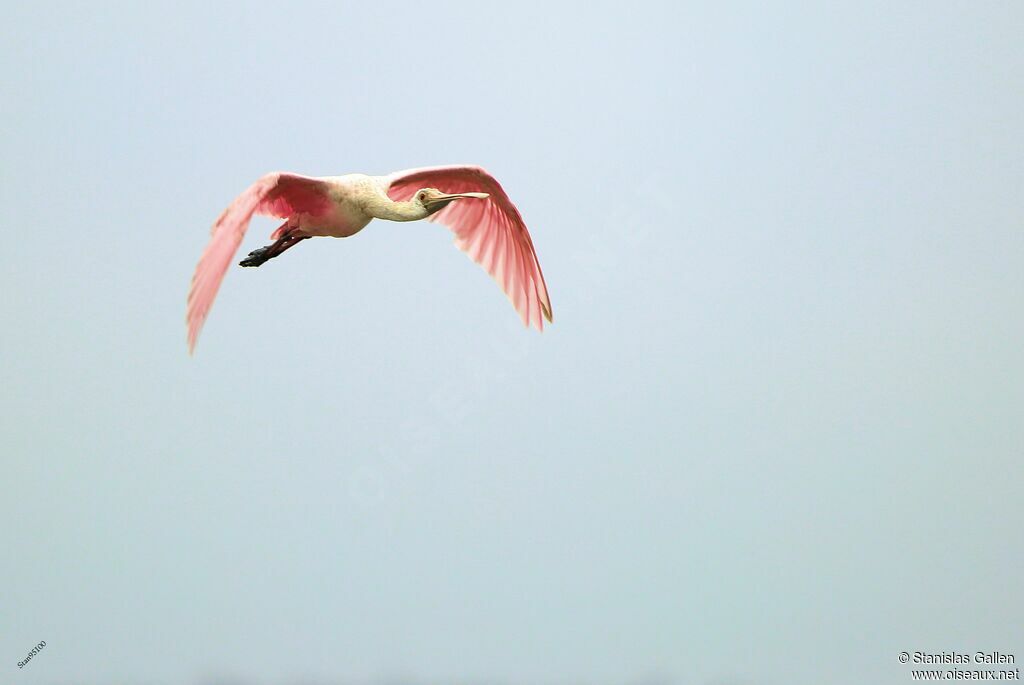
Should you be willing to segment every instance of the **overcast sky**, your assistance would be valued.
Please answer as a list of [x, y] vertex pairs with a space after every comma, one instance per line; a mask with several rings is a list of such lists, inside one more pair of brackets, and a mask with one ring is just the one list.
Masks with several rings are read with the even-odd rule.
[[[0, 189], [4, 242], [0, 255], [0, 681], [23, 684], [270, 685], [439, 682], [556, 685], [909, 683], [899, 651], [1023, 653], [1024, 319], [1024, 6], [1017, 2], [658, 4], [380, 3], [96, 4], [8, 6], [0, 31]], [[375, 222], [354, 238], [308, 240], [261, 269], [230, 268], [193, 358], [185, 353], [184, 296], [213, 219], [252, 180], [273, 169], [326, 176], [459, 162], [482, 164], [501, 181], [529, 224], [551, 295], [556, 322], [541, 334], [525, 329], [499, 288], [436, 224]], [[241, 254], [264, 244], [276, 221], [256, 219]], [[42, 639], [47, 646], [21, 670], [16, 665]]]

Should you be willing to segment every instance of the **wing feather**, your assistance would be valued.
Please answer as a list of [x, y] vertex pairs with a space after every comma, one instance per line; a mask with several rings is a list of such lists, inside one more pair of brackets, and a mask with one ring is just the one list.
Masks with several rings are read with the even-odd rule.
[[[331, 204], [325, 182], [319, 179], [287, 173], [272, 173], [261, 177], [231, 203], [214, 223], [211, 229], [211, 238], [198, 263], [191, 283], [186, 316], [189, 352], [193, 351], [200, 332], [228, 267], [246, 232], [253, 214], [260, 214], [290, 219], [296, 213], [320, 214], [329, 211]], [[274, 238], [279, 237], [276, 230]]]
[[526, 325], [543, 330], [542, 316], [552, 323], [552, 309], [543, 275], [530, 234], [518, 210], [495, 178], [480, 166], [456, 165], [413, 169], [389, 175], [387, 193], [393, 201], [408, 201], [420, 187], [435, 187], [446, 193], [484, 191], [490, 195], [486, 200], [455, 201], [428, 219], [448, 226], [455, 234], [457, 246], [490, 274], [504, 291]]

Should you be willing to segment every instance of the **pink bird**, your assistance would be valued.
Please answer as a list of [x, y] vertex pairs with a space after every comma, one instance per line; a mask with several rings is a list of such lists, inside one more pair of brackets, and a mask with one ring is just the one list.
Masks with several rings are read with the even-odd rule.
[[252, 252], [238, 264], [244, 267], [257, 267], [303, 240], [316, 236], [349, 237], [360, 231], [374, 218], [405, 222], [426, 219], [441, 222], [454, 231], [457, 245], [479, 264], [499, 283], [526, 325], [543, 330], [542, 316], [552, 323], [552, 309], [541, 269], [528, 230], [519, 212], [496, 179], [479, 166], [452, 165], [412, 169], [381, 176], [357, 174], [316, 178], [281, 172], [264, 175], [236, 198], [213, 225], [211, 238], [198, 263], [192, 282], [187, 307], [188, 345], [191, 353], [228, 267], [242, 240], [254, 213], [286, 219], [270, 236], [275, 242]]

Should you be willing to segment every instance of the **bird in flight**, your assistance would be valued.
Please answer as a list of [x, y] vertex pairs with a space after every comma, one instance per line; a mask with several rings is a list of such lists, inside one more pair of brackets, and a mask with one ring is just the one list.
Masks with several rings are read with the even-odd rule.
[[273, 243], [249, 253], [238, 265], [256, 268], [309, 237], [349, 237], [360, 231], [374, 218], [403, 222], [426, 219], [444, 224], [454, 232], [457, 246], [485, 269], [503, 289], [525, 324], [543, 330], [542, 317], [552, 322], [552, 308], [541, 269], [529, 232], [518, 210], [495, 178], [478, 166], [454, 165], [411, 169], [382, 176], [355, 174], [332, 177], [311, 177], [281, 172], [264, 175], [238, 196], [213, 224], [211, 238], [195, 269], [187, 304], [188, 349], [191, 353], [229, 265], [243, 239], [252, 215], [259, 214], [286, 219], [271, 235]]

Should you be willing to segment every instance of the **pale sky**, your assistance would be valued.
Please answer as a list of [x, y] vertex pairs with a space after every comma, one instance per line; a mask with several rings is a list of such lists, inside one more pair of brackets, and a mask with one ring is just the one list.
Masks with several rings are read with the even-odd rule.
[[[784, 685], [912, 682], [898, 652], [1003, 651], [1023, 660], [1024, 324], [1024, 6], [1018, 2], [674, 3], [556, 4], [258, 3], [19, 4], [0, 22], [0, 193], [7, 241], [0, 253], [0, 441], [0, 682], [21, 684], [270, 685], [481, 683], [504, 685]], [[462, 162], [484, 165], [503, 183], [530, 227], [553, 301], [555, 323], [540, 334], [524, 328], [499, 288], [435, 224], [375, 222], [354, 238], [309, 240], [258, 270], [231, 267], [193, 358], [187, 357], [183, 317], [188, 283], [213, 219], [252, 180], [273, 169], [328, 176]], [[275, 221], [256, 219], [240, 254], [266, 243]], [[48, 644], [21, 670], [16, 664], [42, 639]]]

